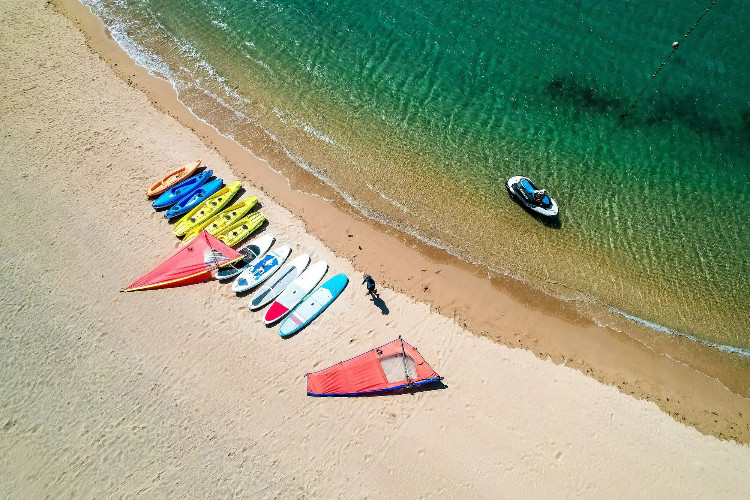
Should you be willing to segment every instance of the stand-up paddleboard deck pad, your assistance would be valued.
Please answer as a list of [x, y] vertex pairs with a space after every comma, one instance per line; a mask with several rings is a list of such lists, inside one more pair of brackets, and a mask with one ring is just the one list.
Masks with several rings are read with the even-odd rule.
[[320, 286], [299, 304], [282, 323], [278, 331], [282, 337], [290, 336], [306, 326], [316, 318], [339, 296], [346, 286], [348, 282], [348, 277], [344, 274], [339, 274], [329, 279]]

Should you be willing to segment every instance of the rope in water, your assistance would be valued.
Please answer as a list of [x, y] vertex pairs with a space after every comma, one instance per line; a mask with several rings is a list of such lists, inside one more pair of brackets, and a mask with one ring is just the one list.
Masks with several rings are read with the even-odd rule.
[[[674, 42], [672, 45], [672, 51], [667, 56], [643, 88], [638, 95], [625, 112], [620, 117], [624, 120], [629, 114], [635, 107], [642, 96], [661, 70], [678, 49], [679, 47], [679, 42]], [[708, 13], [718, 0], [713, 0], [706, 10], [702, 13], [691, 28], [687, 31], [682, 40], [684, 42], [706, 14]]]

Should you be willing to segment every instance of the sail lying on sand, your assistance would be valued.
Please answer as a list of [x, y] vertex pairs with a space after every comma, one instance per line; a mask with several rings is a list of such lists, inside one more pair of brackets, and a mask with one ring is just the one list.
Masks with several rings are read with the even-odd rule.
[[307, 374], [307, 394], [311, 396], [350, 396], [408, 388], [436, 382], [442, 379], [427, 363], [415, 348], [403, 341], [399, 335], [398, 339], [353, 358], [317, 372]]
[[155, 268], [150, 272], [127, 287], [123, 291], [132, 291], [165, 287], [186, 285], [208, 280], [212, 277], [211, 272], [221, 266], [240, 260], [244, 256], [206, 232], [202, 232], [187, 245], [179, 250], [171, 257]]

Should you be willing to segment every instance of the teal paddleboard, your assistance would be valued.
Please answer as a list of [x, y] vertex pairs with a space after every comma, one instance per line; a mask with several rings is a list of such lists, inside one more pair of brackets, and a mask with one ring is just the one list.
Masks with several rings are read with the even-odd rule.
[[339, 296], [346, 286], [348, 282], [348, 277], [344, 274], [338, 274], [325, 282], [321, 285], [309, 295], [296, 307], [292, 311], [282, 323], [279, 329], [280, 336], [285, 337], [292, 335], [310, 323], [318, 316]]

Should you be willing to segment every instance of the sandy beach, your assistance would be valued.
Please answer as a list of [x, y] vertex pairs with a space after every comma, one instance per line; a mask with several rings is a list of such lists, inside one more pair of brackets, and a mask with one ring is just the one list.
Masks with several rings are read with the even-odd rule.
[[[705, 351], [690, 366], [665, 356], [662, 347], [607, 330], [503, 277], [492, 276], [357, 215], [310, 175], [298, 174], [289, 179], [276, 172], [273, 150], [257, 152], [269, 161], [259, 160], [191, 115], [177, 100], [170, 85], [135, 67], [87, 10], [73, 0], [49, 3], [24, 1], [0, 3], [0, 70], [2, 174], [2, 288], [0, 355], [0, 496], [4, 498], [74, 497], [217, 498], [372, 498], [625, 497], [740, 498], [750, 483], [750, 447], [750, 411], [748, 371], [725, 369], [719, 378], [708, 375], [718, 355]], [[298, 335], [285, 341], [224, 284], [214, 281], [194, 286], [125, 294], [118, 292], [182, 246], [143, 195], [147, 186], [172, 167], [200, 157], [224, 181], [242, 180], [248, 195], [257, 195], [278, 243], [329, 262], [330, 274], [347, 273], [352, 283], [324, 315]], [[305, 375], [383, 344], [400, 335], [417, 348], [446, 383], [440, 390], [367, 398], [310, 398], [305, 393]], [[385, 308], [374, 306], [360, 284], [363, 269], [378, 278]], [[454, 289], [471, 290], [474, 301], [463, 301]], [[668, 340], [673, 351], [680, 352], [680, 338]]]

